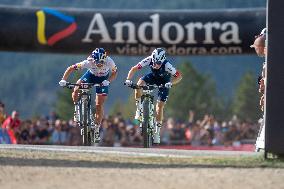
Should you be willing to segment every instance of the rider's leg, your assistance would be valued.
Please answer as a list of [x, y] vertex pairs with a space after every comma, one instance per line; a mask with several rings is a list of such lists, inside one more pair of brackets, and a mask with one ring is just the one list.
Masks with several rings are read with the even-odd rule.
[[156, 108], [156, 122], [161, 125], [162, 125], [163, 115], [164, 108], [165, 104], [165, 102], [161, 101], [157, 101]]
[[[74, 122], [79, 122], [79, 108], [77, 104], [78, 100], [79, 87], [77, 85], [76, 88], [75, 86], [72, 94], [72, 97], [74, 105]], [[79, 84], [83, 82], [79, 79], [76, 83]]]
[[[96, 89], [96, 104], [95, 121], [95, 129], [94, 127], [95, 140], [98, 141], [100, 140], [100, 127], [104, 114], [104, 103], [107, 98], [108, 92], [108, 86], [97, 86]], [[100, 84], [109, 77], [108, 76], [108, 75], [100, 77], [92, 75], [91, 80], [92, 83], [96, 83]]]
[[97, 92], [96, 99], [96, 107], [95, 120], [95, 124], [94, 133], [96, 142], [100, 141], [100, 127], [104, 114], [104, 103], [107, 97], [107, 95], [105, 94], [98, 94]]
[[156, 121], [155, 134], [156, 136], [154, 137], [155, 143], [160, 143], [160, 130], [162, 126], [163, 116], [164, 109], [165, 103], [166, 102], [161, 101], [157, 101], [156, 108]]
[[163, 114], [165, 102], [161, 101], [157, 101], [156, 108], [156, 123], [155, 127], [154, 138], [153, 142], [156, 144], [159, 144], [160, 142], [160, 130], [162, 126]]
[[154, 137], [154, 143], [160, 144], [160, 130], [162, 126], [163, 117], [164, 107], [166, 103], [168, 97], [169, 91], [169, 89], [164, 88], [160, 88], [158, 94], [158, 100], [156, 106], [156, 125]]
[[[72, 94], [73, 103], [76, 104], [77, 104], [78, 100], [79, 86], [75, 86]], [[81, 82], [83, 81], [79, 79], [76, 83], [79, 84], [83, 83]]]
[[96, 108], [95, 123], [98, 125], [100, 125], [102, 121], [104, 114], [104, 102], [106, 101], [107, 97], [107, 95], [103, 94], [97, 94], [96, 97]]
[[[141, 99], [142, 93], [142, 89], [135, 89], [135, 96], [137, 111], [136, 109], [135, 119], [139, 119], [138, 120], [141, 118], [140, 112], [141, 114], [142, 104]], [[137, 83], [138, 86], [141, 86], [146, 84], [145, 81], [140, 78]]]

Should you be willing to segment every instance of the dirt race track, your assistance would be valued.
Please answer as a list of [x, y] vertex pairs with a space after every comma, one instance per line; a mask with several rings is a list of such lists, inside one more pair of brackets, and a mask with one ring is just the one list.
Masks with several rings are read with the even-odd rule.
[[187, 188], [197, 189], [201, 188], [220, 189], [224, 188], [229, 189], [261, 188], [270, 189], [284, 189], [284, 161], [264, 161], [260, 154], [249, 152], [224, 152], [202, 151], [165, 150], [159, 149], [115, 148], [81, 147], [46, 146], [0, 145], [0, 189], [38, 189], [45, 188], [49, 189], [64, 188], [68, 189], [72, 188], [113, 189], [113, 188], [124, 189], [148, 188], [161, 189]]

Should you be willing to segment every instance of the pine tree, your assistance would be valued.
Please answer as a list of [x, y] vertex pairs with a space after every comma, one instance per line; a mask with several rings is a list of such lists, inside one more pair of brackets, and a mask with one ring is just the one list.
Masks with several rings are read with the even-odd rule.
[[110, 115], [115, 115], [119, 113], [121, 113], [122, 117], [126, 119], [134, 119], [134, 117], [136, 109], [134, 94], [133, 92], [129, 97], [128, 101], [125, 103], [123, 103], [119, 100], [115, 102], [110, 111]]
[[[60, 90], [59, 90], [57, 94], [57, 100], [55, 104], [55, 111], [60, 118], [63, 119], [67, 120], [73, 117], [74, 111], [74, 104], [71, 96], [73, 90], [72, 90], [65, 88]], [[71, 82], [75, 82], [79, 79], [82, 74], [82, 71], [78, 71], [80, 72], [75, 72], [73, 78], [71, 75]]]
[[59, 91], [57, 97], [58, 95], [57, 101], [55, 107], [57, 115], [62, 119], [66, 120], [70, 120], [68, 119], [72, 118], [74, 111], [74, 105], [71, 96], [72, 91], [70, 90], [64, 89]]
[[255, 121], [260, 117], [259, 98], [259, 94], [257, 90], [257, 86], [256, 79], [253, 74], [254, 73], [248, 72], [243, 76], [241, 80], [236, 92], [235, 96], [233, 100], [233, 105], [232, 110], [234, 114], [238, 116], [241, 120], [254, 121]]
[[180, 72], [181, 71], [183, 78], [180, 83], [174, 86], [170, 91], [169, 100], [166, 106], [165, 112], [167, 116], [172, 116], [178, 119], [183, 120], [187, 120], [189, 110], [195, 111], [196, 118], [201, 118], [204, 114], [211, 113], [215, 115], [221, 112], [222, 104], [218, 99], [216, 93], [215, 85], [211, 78], [207, 75], [203, 75], [197, 72], [189, 62], [184, 63], [183, 62], [179, 68]]

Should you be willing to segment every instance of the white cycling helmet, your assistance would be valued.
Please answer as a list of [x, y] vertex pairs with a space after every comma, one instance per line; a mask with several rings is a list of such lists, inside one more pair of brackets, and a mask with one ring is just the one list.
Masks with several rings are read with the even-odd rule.
[[262, 30], [260, 34], [261, 35], [267, 36], [266, 35], [267, 33], [267, 29], [266, 28], [262, 29]]
[[152, 53], [152, 60], [154, 64], [159, 64], [159, 65], [163, 63], [166, 59], [166, 55], [165, 55], [166, 53], [164, 49], [160, 48], [156, 48]]
[[96, 48], [94, 51], [93, 50], [91, 55], [95, 62], [95, 63], [99, 64], [97, 63], [104, 63], [106, 60], [107, 54], [106, 56], [106, 51], [102, 48]]

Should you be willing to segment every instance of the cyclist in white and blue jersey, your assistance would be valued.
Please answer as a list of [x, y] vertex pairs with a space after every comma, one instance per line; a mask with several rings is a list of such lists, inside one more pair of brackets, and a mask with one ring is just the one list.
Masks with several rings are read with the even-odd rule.
[[[95, 134], [96, 140], [99, 140], [99, 128], [103, 118], [104, 112], [104, 103], [107, 97], [108, 93], [108, 87], [110, 83], [116, 78], [117, 74], [117, 69], [116, 65], [112, 59], [108, 55], [107, 57], [106, 51], [102, 48], [96, 48], [87, 59], [75, 64], [68, 67], [63, 75], [62, 79], [59, 83], [60, 86], [66, 86], [67, 81], [66, 81], [71, 73], [76, 70], [80, 70], [85, 68], [89, 70], [77, 81], [77, 84], [83, 83], [87, 83], [102, 84], [96, 87], [96, 99], [95, 130]], [[77, 104], [78, 98], [79, 87], [78, 86], [73, 89], [72, 98], [75, 105]], [[78, 117], [75, 111], [74, 121], [78, 122]]]
[[[146, 66], [150, 66], [151, 72], [140, 78], [137, 85], [142, 86], [148, 84], [153, 85], [155, 84], [159, 86], [164, 84], [165, 88], [159, 88], [157, 104], [156, 105], [156, 127], [154, 137], [154, 143], [160, 143], [160, 129], [162, 125], [164, 107], [169, 95], [169, 90], [173, 84], [176, 84], [181, 81], [182, 77], [180, 72], [175, 69], [172, 65], [166, 58], [166, 54], [165, 50], [161, 48], [156, 48], [152, 53], [152, 55], [145, 58], [136, 65], [131, 68], [126, 79], [125, 84], [129, 86], [133, 83], [131, 80], [135, 73], [137, 71], [141, 69]], [[142, 92], [140, 88], [139, 90], [135, 90], [135, 96], [137, 108], [135, 119], [140, 120], [141, 116], [140, 114], [142, 106], [141, 100]]]

